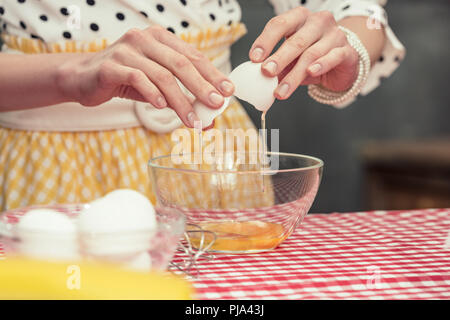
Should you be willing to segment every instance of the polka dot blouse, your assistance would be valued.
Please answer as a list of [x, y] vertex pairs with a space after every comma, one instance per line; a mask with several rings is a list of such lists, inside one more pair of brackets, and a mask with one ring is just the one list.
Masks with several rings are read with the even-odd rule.
[[193, 0], [58, 0], [1, 0], [0, 5], [0, 13], [1, 25], [4, 32], [22, 37], [35, 38], [51, 43], [63, 40], [90, 41], [101, 38], [113, 41], [117, 39], [130, 28], [144, 28], [152, 24], [157, 24], [176, 34], [201, 30], [205, 28], [224, 25], [240, 21], [241, 13], [238, 3], [234, 0], [209, 1]]
[[[144, 28], [157, 23], [175, 34], [194, 33], [208, 28], [213, 29], [241, 21], [241, 10], [237, 0], [57, 0], [1, 0], [0, 5], [0, 26], [2, 33], [23, 38], [39, 39], [46, 43], [55, 43], [68, 40], [75, 41], [94, 41], [100, 39], [107, 39], [109, 43], [114, 41], [131, 28]], [[328, 10], [334, 14], [337, 20], [350, 16], [366, 16], [373, 17], [372, 21], [374, 26], [380, 24], [384, 26], [388, 40], [381, 58], [373, 68], [363, 94], [367, 93], [376, 87], [381, 79], [389, 76], [397, 67], [399, 63], [403, 58], [405, 50], [387, 24], [387, 17], [381, 5], [387, 1], [365, 0], [267, 0], [273, 5], [276, 15], [300, 5], [304, 6], [313, 11]]]

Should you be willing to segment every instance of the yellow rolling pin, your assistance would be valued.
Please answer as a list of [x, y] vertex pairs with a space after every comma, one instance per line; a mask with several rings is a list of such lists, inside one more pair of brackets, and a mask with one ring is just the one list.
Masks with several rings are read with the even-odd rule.
[[58, 263], [18, 258], [12, 258], [0, 262], [0, 300], [17, 299], [34, 300], [38, 299], [47, 300], [67, 300], [92, 299], [107, 300], [111, 299], [162, 300], [187, 300], [193, 298], [194, 292], [189, 282], [173, 275], [154, 272], [146, 273], [125, 270], [117, 266], [85, 262], [81, 263]]

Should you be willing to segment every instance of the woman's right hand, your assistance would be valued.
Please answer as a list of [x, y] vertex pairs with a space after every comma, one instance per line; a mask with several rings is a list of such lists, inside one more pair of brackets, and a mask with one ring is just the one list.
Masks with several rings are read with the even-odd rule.
[[191, 102], [178, 85], [176, 78], [198, 99], [206, 105], [212, 108], [220, 108], [224, 102], [224, 98], [233, 94], [234, 87], [231, 81], [211, 64], [207, 57], [187, 43], [177, 38], [174, 34], [159, 26], [153, 26], [143, 30], [131, 29], [117, 41], [101, 52], [79, 55], [78, 59], [70, 59], [59, 68], [57, 82], [64, 95], [86, 106], [95, 106], [107, 101], [114, 97], [121, 97], [150, 103], [157, 108], [170, 107], [175, 111], [186, 126], [193, 127], [198, 118], [194, 113]]

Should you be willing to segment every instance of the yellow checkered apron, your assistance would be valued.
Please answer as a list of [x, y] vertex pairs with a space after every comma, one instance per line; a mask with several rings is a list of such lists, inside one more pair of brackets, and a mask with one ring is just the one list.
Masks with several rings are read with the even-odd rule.
[[[147, 164], [148, 160], [157, 156], [170, 154], [174, 144], [170, 134], [159, 134], [140, 127], [130, 129], [84, 132], [44, 132], [26, 131], [0, 128], [0, 209], [4, 210], [38, 204], [71, 203], [83, 203], [88, 202], [118, 188], [131, 188], [146, 194], [155, 204], [155, 198], [150, 181]], [[6, 46], [27, 53], [92, 52], [104, 49], [108, 44], [105, 40], [89, 43], [76, 43], [68, 41], [64, 44], [45, 44], [39, 40], [19, 38], [8, 35], [1, 35]], [[214, 31], [207, 30], [196, 35], [184, 34], [179, 37], [202, 50], [230, 44], [245, 33], [245, 26], [241, 23], [225, 26]], [[255, 128], [240, 104], [234, 101], [221, 116], [216, 119], [215, 128], [221, 130], [239, 128], [245, 129]], [[223, 201], [258, 201], [251, 198], [239, 199], [239, 194], [222, 194]], [[172, 187], [194, 188], [195, 181], [186, 181], [180, 184], [177, 180]], [[205, 201], [200, 196], [191, 201]], [[269, 203], [273, 201], [269, 196], [265, 201]]]

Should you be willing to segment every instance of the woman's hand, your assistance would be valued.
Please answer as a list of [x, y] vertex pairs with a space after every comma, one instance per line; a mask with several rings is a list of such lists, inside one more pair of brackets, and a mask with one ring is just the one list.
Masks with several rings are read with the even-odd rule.
[[[263, 73], [269, 76], [279, 76], [280, 83], [274, 94], [279, 99], [286, 99], [294, 92], [299, 85], [320, 84], [328, 89], [335, 91], [345, 91], [351, 87], [358, 74], [358, 53], [350, 46], [344, 33], [338, 26], [332, 14], [326, 11], [314, 13], [303, 7], [298, 7], [271, 19], [266, 25], [262, 33], [255, 41], [250, 51], [250, 59], [254, 62], [264, 62], [262, 66]], [[279, 49], [274, 54], [270, 55], [277, 43], [284, 38], [286, 39]]]
[[58, 73], [57, 81], [64, 95], [69, 96], [71, 100], [77, 101], [86, 106], [95, 106], [107, 101], [114, 97], [121, 97], [150, 103], [157, 108], [172, 107], [186, 126], [193, 127], [198, 118], [193, 111], [191, 102], [181, 89], [176, 78], [191, 92], [206, 105], [212, 108], [220, 108], [224, 101], [224, 96], [230, 96], [234, 90], [233, 84], [219, 71], [212, 64], [203, 54], [162, 27], [153, 26], [143, 30], [133, 29], [128, 32], [116, 42], [101, 52], [90, 54], [79, 55], [77, 59], [69, 60], [62, 65]]

